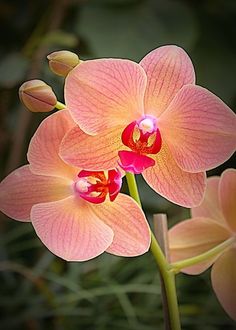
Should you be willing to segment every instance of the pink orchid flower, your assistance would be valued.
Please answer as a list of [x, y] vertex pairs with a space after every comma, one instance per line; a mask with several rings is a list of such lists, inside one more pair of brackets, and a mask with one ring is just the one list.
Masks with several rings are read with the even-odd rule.
[[194, 257], [211, 249], [228, 239], [232, 237], [232, 242], [227, 249], [208, 260], [187, 268], [180, 270], [187, 274], [198, 274], [204, 271], [213, 264], [211, 274], [212, 286], [220, 302], [225, 310], [232, 318], [236, 320], [236, 297], [235, 293], [236, 289], [236, 199], [236, 169], [228, 169], [223, 172], [222, 177], [210, 177], [207, 181], [207, 187], [205, 196], [203, 202], [197, 207], [192, 209], [192, 213], [193, 219], [183, 221], [171, 228], [169, 232], [171, 261], [174, 262], [184, 259]]
[[85, 61], [80, 64], [69, 73], [65, 82], [65, 95], [66, 105], [74, 120], [85, 133], [75, 127], [67, 134], [62, 143], [60, 155], [66, 162], [89, 170], [110, 169], [116, 167], [118, 163], [124, 170], [134, 173], [142, 173], [145, 180], [154, 190], [174, 203], [189, 207], [199, 205], [202, 199], [205, 188], [205, 171], [215, 167], [227, 160], [235, 150], [236, 144], [236, 116], [220, 99], [206, 89], [196, 85], [194, 69], [190, 59], [183, 49], [176, 46], [163, 46], [151, 52], [141, 60], [140, 64], [124, 59], [101, 59]]
[[59, 146], [65, 133], [75, 125], [66, 109], [50, 116], [43, 121], [37, 130], [30, 143], [28, 154], [29, 165], [23, 166], [13, 172], [0, 183], [0, 210], [8, 216], [20, 221], [31, 221], [36, 233], [49, 250], [59, 257], [69, 261], [82, 261], [94, 258], [105, 251], [119, 256], [136, 256], [144, 253], [148, 250], [150, 243], [150, 230], [144, 214], [136, 202], [127, 195], [119, 193], [122, 181], [120, 172], [116, 169], [106, 171], [85, 171], [67, 164], [58, 156]]

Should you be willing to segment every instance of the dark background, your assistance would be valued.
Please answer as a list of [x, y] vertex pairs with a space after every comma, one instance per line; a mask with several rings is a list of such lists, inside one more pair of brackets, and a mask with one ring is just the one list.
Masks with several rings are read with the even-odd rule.
[[[26, 163], [26, 152], [30, 138], [45, 115], [41, 114], [32, 114], [21, 105], [18, 96], [18, 88], [24, 81], [35, 78], [42, 79], [52, 86], [59, 100], [63, 102], [63, 79], [50, 73], [45, 56], [55, 50], [67, 49], [75, 52], [83, 59], [102, 57], [121, 57], [138, 61], [151, 50], [161, 45], [174, 44], [181, 46], [190, 54], [196, 69], [197, 83], [211, 90], [226, 102], [232, 109], [236, 110], [236, 0], [103, 0], [91, 1], [1, 0], [0, 5], [1, 42], [0, 47], [0, 179], [19, 166]], [[0, 330], [60, 330], [89, 329], [93, 330], [118, 329], [150, 330], [163, 329], [163, 316], [161, 308], [160, 283], [153, 257], [148, 253], [137, 258], [120, 258], [105, 254], [91, 261], [80, 263], [68, 263], [54, 256], [44, 247], [36, 236], [30, 224], [25, 224], [10, 220], [0, 214]], [[177, 285], [183, 329], [197, 330], [236, 329], [235, 325], [224, 312], [216, 299], [211, 287], [209, 271], [199, 276], [178, 275]], [[138, 178], [145, 211], [152, 225], [152, 214], [159, 212], [167, 213], [170, 225], [189, 216], [189, 210], [174, 205], [157, 195], [146, 185], [142, 179]], [[221, 166], [207, 173], [220, 175], [225, 168], [235, 167], [235, 159], [232, 158]]]

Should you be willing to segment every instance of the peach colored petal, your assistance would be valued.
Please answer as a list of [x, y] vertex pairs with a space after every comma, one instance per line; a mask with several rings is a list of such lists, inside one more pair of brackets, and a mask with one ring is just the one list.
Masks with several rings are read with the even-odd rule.
[[[169, 238], [170, 250], [171, 262], [176, 262], [185, 259], [193, 257], [203, 253], [216, 246], [225, 240], [230, 237], [230, 232], [226, 228], [222, 226], [218, 223], [209, 218], [193, 218], [195, 219], [186, 220], [179, 223], [169, 230]], [[198, 274], [204, 271], [211, 266], [218, 256], [213, 258], [206, 261], [190, 267], [188, 267], [180, 271], [189, 274]]]
[[28, 160], [30, 164], [31, 171], [37, 174], [72, 178], [77, 174], [78, 170], [64, 163], [58, 154], [61, 141], [64, 136], [75, 124], [67, 110], [61, 110], [45, 118], [36, 131], [34, 135], [31, 140], [28, 151]]
[[222, 210], [225, 217], [225, 219], [229, 227], [232, 231], [236, 232], [236, 169], [227, 169], [222, 173], [219, 186], [219, 193], [221, 205]]
[[36, 175], [31, 172], [28, 164], [17, 169], [8, 175], [0, 184], [0, 210], [8, 216], [20, 221], [30, 221], [30, 212], [33, 205], [39, 203], [48, 202], [65, 198], [71, 194], [71, 181], [60, 178], [47, 176]]
[[172, 156], [167, 145], [163, 144], [161, 151], [157, 155], [153, 156], [156, 162], [154, 166], [147, 169], [143, 172], [143, 176], [152, 189], [153, 189], [158, 193], [172, 202], [186, 207], [192, 207], [200, 204], [201, 200], [202, 201], [205, 188], [205, 173], [190, 173], [186, 172], [179, 168]]
[[68, 132], [62, 142], [60, 150], [60, 156], [68, 163], [82, 168], [88, 170], [104, 170], [113, 168], [117, 167], [119, 158], [118, 155], [118, 150], [123, 149], [123, 150], [128, 148], [122, 145], [121, 137], [122, 127], [113, 127], [115, 128], [106, 129], [101, 133], [95, 136], [91, 136], [86, 134], [78, 128], [75, 128]]
[[236, 284], [236, 247], [232, 247], [220, 256], [215, 263], [212, 268], [211, 276], [212, 284], [213, 288], [218, 299], [224, 309], [232, 319], [236, 320], [236, 296], [235, 292]]
[[225, 225], [225, 221], [220, 207], [219, 198], [218, 188], [219, 188], [220, 177], [214, 176], [207, 178], [207, 185], [203, 201], [200, 205], [191, 209], [191, 213], [192, 217], [208, 217], [214, 219], [214, 220], [219, 222], [223, 225]]
[[84, 132], [91, 134], [99, 133], [108, 128], [120, 125], [125, 125], [140, 117], [143, 113], [143, 100], [146, 84], [146, 76], [144, 70], [136, 63], [128, 60], [116, 59], [97, 59], [83, 62], [70, 72], [67, 77], [65, 83], [65, 96], [66, 104], [72, 116]]
[[74, 197], [70, 197], [60, 201], [35, 205], [32, 209], [31, 216], [33, 225], [39, 237], [49, 250], [58, 256], [68, 261], [83, 261], [88, 260], [97, 256], [104, 252], [112, 242], [113, 236], [113, 231], [94, 214], [91, 210], [88, 203]]
[[176, 94], [184, 84], [195, 84], [195, 75], [192, 63], [186, 52], [182, 49], [176, 46], [164, 46], [156, 49], [151, 52], [143, 58], [140, 64], [144, 69], [148, 78], [147, 83], [147, 87], [145, 95], [145, 113], [147, 113], [159, 117], [166, 109]]
[[217, 97], [206, 89], [199, 86], [191, 85], [187, 85], [182, 88], [176, 96], [166, 111], [160, 119], [159, 124], [162, 138], [166, 140], [177, 163], [182, 169], [191, 172], [197, 172], [211, 169], [225, 162], [233, 153], [236, 147], [236, 117], [232, 110]]
[[113, 230], [114, 234], [113, 242], [106, 251], [113, 254], [123, 256], [136, 256], [145, 253], [149, 249], [150, 243], [150, 230], [144, 214], [142, 210], [132, 198], [123, 194], [119, 194], [113, 203], [108, 201], [102, 204], [90, 205], [99, 218]]

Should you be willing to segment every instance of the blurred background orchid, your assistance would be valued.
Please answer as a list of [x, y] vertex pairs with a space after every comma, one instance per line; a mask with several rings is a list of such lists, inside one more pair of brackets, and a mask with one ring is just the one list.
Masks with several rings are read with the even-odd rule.
[[236, 169], [227, 169], [222, 173], [221, 177], [212, 176], [207, 181], [207, 188], [203, 202], [197, 207], [192, 209], [192, 219], [183, 221], [172, 227], [169, 233], [170, 255], [173, 263], [183, 259], [192, 258], [213, 250], [218, 246], [219, 250], [208, 255], [203, 261], [188, 267], [185, 260], [185, 265], [182, 269], [182, 272], [188, 274], [199, 274], [204, 271], [212, 265], [211, 278], [213, 288], [220, 302], [230, 316], [236, 321], [236, 298], [235, 294], [236, 264], [236, 205], [235, 201], [236, 193]]

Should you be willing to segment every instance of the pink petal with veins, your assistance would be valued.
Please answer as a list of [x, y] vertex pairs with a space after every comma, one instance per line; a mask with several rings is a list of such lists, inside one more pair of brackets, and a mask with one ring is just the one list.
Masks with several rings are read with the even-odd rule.
[[185, 207], [191, 207], [199, 205], [202, 201], [206, 185], [204, 172], [196, 173], [189, 173], [184, 171], [178, 166], [170, 152], [168, 146], [163, 143], [163, 145], [160, 151], [157, 155], [151, 155], [155, 161], [155, 165], [145, 170], [142, 174], [144, 178], [151, 188], [155, 190], [158, 193], [172, 202]]
[[225, 220], [231, 230], [236, 233], [236, 169], [227, 169], [222, 173], [219, 185], [219, 193], [221, 205], [222, 210], [225, 217]]
[[116, 59], [97, 59], [83, 62], [71, 71], [68, 75], [65, 82], [65, 95], [66, 105], [72, 116], [81, 129], [89, 134], [94, 134], [103, 132], [104, 130], [115, 126], [126, 125], [143, 114], [143, 100], [146, 84], [146, 75], [141, 66], [134, 62], [128, 60]]
[[145, 56], [140, 63], [140, 64], [144, 69], [147, 75], [147, 86], [145, 94], [145, 113], [159, 117], [166, 109], [178, 91], [186, 84], [195, 84], [195, 77], [194, 68], [188, 55], [182, 48], [172, 45], [170, 46], [165, 46], [157, 48]]
[[30, 221], [30, 214], [32, 206], [35, 204], [59, 200], [72, 195], [71, 180], [55, 177], [36, 175], [30, 171], [29, 165], [26, 165], [17, 169], [8, 175], [0, 184], [0, 210], [10, 217], [20, 221]]
[[207, 217], [213, 219], [217, 221], [223, 225], [226, 225], [224, 217], [220, 206], [219, 197], [219, 187], [220, 177], [215, 176], [213, 177], [214, 176], [207, 178], [207, 185], [206, 189], [202, 203], [198, 206], [191, 209], [191, 213], [192, 217]]
[[236, 268], [236, 247], [232, 247], [221, 255], [217, 260], [213, 266], [211, 274], [212, 284], [214, 290], [219, 301], [224, 309], [229, 315], [229, 316], [236, 321], [236, 299], [235, 290]]
[[75, 166], [88, 170], [106, 170], [111, 169], [117, 166], [119, 158], [118, 156], [118, 152], [121, 148], [124, 149], [121, 139], [122, 127], [117, 127], [105, 130], [101, 133], [95, 136], [91, 136], [83, 132], [77, 127], [67, 133], [61, 144], [60, 155], [64, 161]]
[[123, 256], [137, 256], [148, 251], [150, 244], [150, 230], [144, 214], [142, 210], [136, 202], [130, 197], [123, 194], [119, 194], [114, 202], [107, 201], [103, 204], [91, 205], [92, 208], [95, 214], [113, 230], [114, 234], [113, 242], [106, 251], [113, 254]]
[[159, 120], [159, 125], [162, 137], [167, 143], [178, 165], [184, 170], [191, 172], [198, 172], [211, 169], [223, 163], [234, 153], [236, 146], [236, 117], [232, 110], [217, 97], [206, 89], [199, 86], [191, 85], [187, 85], [182, 88], [173, 100], [168, 108]]
[[67, 177], [73, 179], [78, 171], [78, 170], [64, 163], [58, 154], [59, 152], [59, 147], [63, 137], [75, 124], [67, 110], [61, 110], [45, 118], [36, 131], [30, 142], [28, 153], [28, 158], [30, 165], [31, 170], [36, 174], [46, 175], [50, 176]]
[[[184, 259], [191, 258], [208, 251], [224, 241], [230, 237], [230, 232], [226, 228], [222, 226], [218, 223], [211, 219], [207, 218], [193, 218], [195, 219], [186, 220], [179, 223], [173, 227], [169, 231], [169, 240], [170, 248], [171, 262], [176, 262]], [[212, 265], [219, 255], [216, 256], [208, 260], [192, 266], [181, 270], [183, 272], [189, 274], [198, 274], [204, 271]]]
[[111, 245], [114, 235], [112, 229], [100, 220], [100, 219], [91, 209], [88, 203], [73, 197], [68, 198], [60, 201], [35, 205], [32, 209], [31, 216], [33, 225], [38, 236], [51, 252], [60, 257], [68, 261], [83, 261], [91, 259], [101, 254]]

